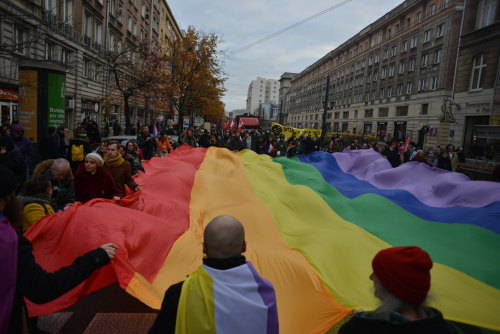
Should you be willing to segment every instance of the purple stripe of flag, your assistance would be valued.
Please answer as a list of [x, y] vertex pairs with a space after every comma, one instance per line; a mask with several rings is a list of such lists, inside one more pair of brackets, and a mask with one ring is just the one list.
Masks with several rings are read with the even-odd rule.
[[267, 324], [267, 334], [279, 334], [279, 326], [277, 309], [275, 293], [274, 288], [270, 282], [261, 277], [249, 261], [247, 264], [253, 274], [254, 278], [258, 285], [258, 291], [262, 298], [265, 304], [268, 309]]

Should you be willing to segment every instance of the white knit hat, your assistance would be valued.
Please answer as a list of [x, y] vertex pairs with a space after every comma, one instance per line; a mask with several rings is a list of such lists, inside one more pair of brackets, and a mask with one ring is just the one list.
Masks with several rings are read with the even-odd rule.
[[96, 162], [98, 166], [103, 166], [104, 162], [102, 158], [99, 154], [95, 153], [90, 153], [85, 156], [85, 159], [90, 158], [96, 161]]

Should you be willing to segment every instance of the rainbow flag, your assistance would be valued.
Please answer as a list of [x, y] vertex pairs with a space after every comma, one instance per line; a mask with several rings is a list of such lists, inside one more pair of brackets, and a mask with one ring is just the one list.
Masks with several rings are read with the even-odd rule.
[[117, 281], [123, 289], [151, 307], [159, 308], [165, 291], [171, 285], [184, 280], [201, 265], [203, 229], [212, 218], [222, 214], [234, 215], [245, 227], [247, 242], [246, 256], [258, 273], [275, 286], [280, 330], [284, 333], [323, 333], [338, 326], [348, 318], [353, 308], [374, 309], [377, 305], [370, 279], [372, 258], [380, 250], [391, 246], [416, 245], [428, 251], [435, 264], [431, 272], [431, 304], [443, 312], [444, 318], [500, 331], [500, 183], [471, 181], [461, 174], [441, 171], [416, 163], [407, 163], [393, 170], [384, 158], [371, 150], [334, 154], [319, 152], [293, 159], [281, 158], [275, 159], [248, 151], [236, 153], [217, 148], [199, 149], [181, 147], [166, 158], [154, 158], [145, 165], [146, 173], [135, 179], [144, 189], [121, 200], [119, 206], [108, 200], [96, 200], [44, 218], [33, 226], [26, 235], [33, 243], [36, 260], [49, 270], [55, 270], [72, 262], [75, 257], [106, 242], [115, 242], [119, 247], [117, 255], [110, 265], [100, 269], [78, 287], [53, 302], [42, 305], [29, 304], [29, 311], [32, 316], [55, 312], [73, 304], [82, 296]]

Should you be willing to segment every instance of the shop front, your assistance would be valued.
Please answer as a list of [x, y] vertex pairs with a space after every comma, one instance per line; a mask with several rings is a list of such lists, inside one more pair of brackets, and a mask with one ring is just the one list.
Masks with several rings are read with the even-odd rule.
[[404, 142], [406, 138], [407, 132], [406, 133], [407, 122], [405, 121], [396, 121], [398, 122], [394, 122], [394, 137], [397, 142]]
[[3, 125], [8, 123], [12, 123], [13, 118], [18, 116], [18, 90], [0, 88], [0, 100], [1, 120], [1, 124]]
[[82, 121], [87, 118], [94, 121], [98, 124], [99, 124], [99, 102], [87, 99], [82, 98], [81, 103], [81, 121]]
[[364, 122], [363, 134], [367, 135], [371, 135], [372, 133], [372, 122]]
[[348, 122], [342, 122], [342, 133], [347, 133], [348, 131]]
[[379, 141], [386, 141], [387, 129], [387, 122], [378, 122], [377, 125], [377, 137]]

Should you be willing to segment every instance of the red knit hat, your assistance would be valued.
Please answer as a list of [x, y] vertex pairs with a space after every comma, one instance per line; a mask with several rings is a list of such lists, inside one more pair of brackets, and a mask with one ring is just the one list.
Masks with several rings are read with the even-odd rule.
[[372, 262], [373, 272], [384, 286], [388, 290], [397, 297], [413, 304], [421, 304], [425, 299], [430, 288], [430, 270], [433, 264], [431, 259], [427, 252], [416, 246], [407, 246], [403, 247], [395, 247], [382, 250], [375, 256]]

